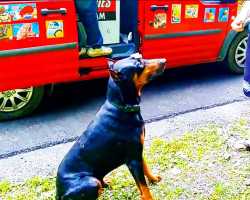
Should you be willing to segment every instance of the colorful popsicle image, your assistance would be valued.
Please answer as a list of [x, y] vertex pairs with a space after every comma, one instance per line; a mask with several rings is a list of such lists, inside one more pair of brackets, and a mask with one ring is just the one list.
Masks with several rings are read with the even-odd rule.
[[19, 4], [15, 5], [10, 5], [10, 13], [12, 21], [18, 21], [29, 20], [36, 19], [37, 17], [37, 11], [36, 4]]
[[207, 8], [206, 7], [205, 12], [204, 22], [214, 22], [215, 18], [215, 13], [216, 9], [214, 8]]

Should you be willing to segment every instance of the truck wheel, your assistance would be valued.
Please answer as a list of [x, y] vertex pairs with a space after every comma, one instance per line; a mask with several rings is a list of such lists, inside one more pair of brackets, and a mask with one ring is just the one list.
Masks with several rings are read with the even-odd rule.
[[17, 119], [25, 116], [29, 114], [35, 110], [37, 108], [41, 101], [43, 97], [44, 93], [44, 86], [40, 86], [36, 87], [32, 87], [24, 89], [19, 89], [11, 90], [3, 92], [0, 92], [0, 121], [7, 121]]
[[244, 30], [244, 31], [237, 34], [237, 35], [230, 46], [227, 56], [226, 60], [227, 62], [226, 64], [228, 69], [231, 73], [238, 74], [243, 74], [244, 72], [244, 67], [246, 58], [246, 54], [247, 44], [248, 34], [247, 30]]

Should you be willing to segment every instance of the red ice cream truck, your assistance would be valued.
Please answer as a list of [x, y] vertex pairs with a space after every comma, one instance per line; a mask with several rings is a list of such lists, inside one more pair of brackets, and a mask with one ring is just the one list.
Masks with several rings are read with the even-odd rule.
[[[78, 47], [77, 26], [80, 26], [81, 34], [85, 37], [85, 32], [81, 23], [77, 22], [77, 17], [73, 0], [32, 0], [28, 1], [16, 0], [0, 1], [0, 121], [13, 120], [24, 116], [35, 110], [45, 95], [51, 95], [54, 84], [67, 82], [87, 80], [101, 78], [109, 76], [107, 58], [94, 58], [78, 57]], [[124, 0], [118, 1], [98, 0], [99, 10], [98, 14], [99, 24], [104, 40], [105, 45], [112, 47], [113, 51], [112, 59], [117, 60], [127, 57], [134, 53], [138, 52], [142, 54], [144, 58], [151, 58], [162, 57], [168, 60], [167, 68], [219, 61], [224, 61], [230, 71], [236, 74], [243, 74], [246, 52], [247, 30], [240, 33], [232, 31], [230, 25], [245, 1], [229, 0], [195, 0], [191, 1], [175, 0], [139, 0]]]

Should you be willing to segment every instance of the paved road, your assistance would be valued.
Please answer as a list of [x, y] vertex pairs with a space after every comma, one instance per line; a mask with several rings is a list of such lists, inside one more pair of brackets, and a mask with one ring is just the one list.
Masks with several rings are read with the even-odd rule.
[[[52, 96], [49, 102], [38, 110], [34, 115], [27, 118], [16, 121], [3, 123], [0, 124], [0, 158], [57, 144], [74, 140], [86, 127], [105, 100], [105, 96], [107, 84], [107, 79], [93, 81], [65, 84], [56, 87]], [[142, 97], [142, 115], [147, 122], [157, 120], [182, 113], [189, 112], [199, 109], [211, 107], [245, 99], [242, 90], [242, 76], [232, 75], [226, 74], [219, 64], [208, 64], [196, 66], [179, 68], [166, 70], [165, 74], [143, 88]]]

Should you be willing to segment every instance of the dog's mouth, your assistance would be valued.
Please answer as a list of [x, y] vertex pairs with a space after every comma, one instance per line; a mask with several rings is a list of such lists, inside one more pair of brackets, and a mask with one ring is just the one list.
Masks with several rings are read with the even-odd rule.
[[157, 78], [157, 77], [161, 75], [162, 74], [155, 74], [153, 75], [149, 75], [147, 78], [147, 82], [149, 82]]
[[165, 69], [166, 64], [165, 63], [165, 62], [161, 63], [160, 63], [156, 70], [156, 74], [157, 76], [162, 75]]
[[165, 69], [165, 65], [161, 65], [160, 67], [156, 69], [156, 74], [159, 75], [163, 74], [163, 73]]
[[150, 74], [147, 78], [147, 82], [149, 82], [153, 80], [159, 76], [162, 75], [165, 69], [166, 62], [160, 62], [155, 70], [155, 73], [154, 74]]
[[157, 75], [150, 75], [149, 77], [148, 75], [147, 82], [149, 82], [153, 80], [159, 76]]

